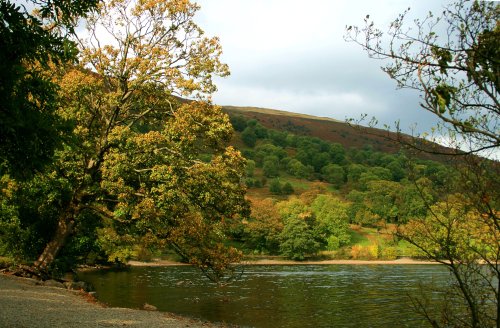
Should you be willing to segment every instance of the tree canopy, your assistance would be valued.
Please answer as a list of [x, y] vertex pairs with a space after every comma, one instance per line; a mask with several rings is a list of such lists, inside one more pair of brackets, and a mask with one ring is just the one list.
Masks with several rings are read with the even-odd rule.
[[63, 121], [55, 114], [57, 98], [57, 87], [44, 71], [51, 63], [60, 64], [75, 61], [77, 52], [76, 44], [67, 37], [73, 33], [78, 18], [86, 15], [96, 7], [98, 0], [85, 1], [79, 0], [64, 1], [57, 0], [53, 1], [26, 1], [35, 10], [31, 13], [23, 6], [11, 1], [0, 1], [0, 8], [0, 173], [5, 172], [20, 176], [27, 176], [35, 170], [39, 170], [50, 160], [54, 150], [60, 143], [60, 134], [64, 128]]

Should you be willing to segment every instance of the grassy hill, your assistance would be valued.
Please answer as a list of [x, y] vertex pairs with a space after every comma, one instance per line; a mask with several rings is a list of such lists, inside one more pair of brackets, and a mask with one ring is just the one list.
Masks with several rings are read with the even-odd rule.
[[[380, 129], [361, 126], [354, 126], [350, 125], [345, 122], [325, 117], [321, 117], [278, 110], [254, 107], [223, 106], [223, 110], [231, 116], [240, 115], [250, 119], [255, 119], [266, 128], [289, 132], [295, 134], [316, 137], [329, 142], [339, 143], [346, 148], [359, 148], [370, 146], [376, 151], [392, 153], [398, 152], [401, 148], [401, 143], [396, 140], [410, 141], [410, 136], [395, 133]], [[447, 153], [452, 150], [436, 144], [425, 143], [426, 149], [434, 149], [436, 153], [442, 152]], [[418, 152], [417, 156], [425, 159], [442, 160], [441, 156]]]

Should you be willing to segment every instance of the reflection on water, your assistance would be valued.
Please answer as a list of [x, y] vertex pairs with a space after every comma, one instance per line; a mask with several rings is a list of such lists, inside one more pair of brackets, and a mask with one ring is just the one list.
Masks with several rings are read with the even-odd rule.
[[447, 272], [443, 267], [436, 265], [316, 265], [300, 266], [249, 266], [240, 280], [229, 286], [218, 287], [206, 280], [197, 269], [188, 266], [170, 267], [135, 267], [123, 272], [87, 272], [81, 274], [81, 279], [91, 282], [95, 286], [100, 301], [113, 306], [140, 308], [145, 302], [154, 305], [161, 311], [166, 311], [216, 322], [222, 322], [251, 327], [428, 327], [427, 323], [411, 309], [408, 295], [419, 291], [419, 280], [441, 284], [445, 283], [449, 277]]

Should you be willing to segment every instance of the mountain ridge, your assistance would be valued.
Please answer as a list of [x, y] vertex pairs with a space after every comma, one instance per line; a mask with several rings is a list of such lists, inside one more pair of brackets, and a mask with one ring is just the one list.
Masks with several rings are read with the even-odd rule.
[[[231, 116], [240, 115], [248, 119], [255, 119], [266, 128], [284, 131], [299, 135], [317, 137], [323, 140], [330, 142], [338, 143], [347, 148], [362, 148], [370, 145], [374, 150], [384, 152], [394, 153], [399, 152], [404, 142], [412, 140], [412, 136], [372, 127], [367, 127], [359, 125], [352, 125], [346, 122], [326, 117], [321, 117], [305, 114], [294, 113], [282, 110], [270, 109], [258, 107], [232, 106], [221, 106], [224, 112]], [[450, 152], [450, 149], [440, 145], [429, 142], [425, 142], [427, 146], [431, 145], [432, 148], [441, 152]], [[419, 157], [438, 160], [439, 155], [428, 154], [420, 153]]]

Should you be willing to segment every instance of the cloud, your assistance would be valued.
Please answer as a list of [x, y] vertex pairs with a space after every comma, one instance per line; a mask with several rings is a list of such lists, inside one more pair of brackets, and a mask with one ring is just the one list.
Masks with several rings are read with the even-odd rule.
[[[383, 105], [361, 93], [351, 92], [336, 92], [314, 91], [308, 92], [302, 91], [296, 92], [292, 91], [288, 88], [267, 89], [262, 87], [252, 86], [236, 86], [230, 83], [219, 83], [219, 88], [220, 92], [216, 95], [216, 101], [226, 104], [236, 104], [246, 106], [265, 107], [291, 111], [303, 110], [305, 112], [322, 116], [323, 114], [342, 110], [344, 113], [346, 108], [363, 110], [369, 107], [378, 112], [382, 109]], [[325, 108], [330, 108], [326, 112]]]
[[434, 118], [419, 108], [419, 95], [408, 90], [396, 90], [396, 86], [379, 67], [384, 63], [369, 58], [359, 46], [344, 41], [345, 26], [350, 25], [362, 25], [364, 17], [368, 14], [383, 28], [409, 6], [413, 7], [414, 17], [423, 17], [429, 10], [443, 7], [441, 3], [429, 0], [423, 0], [416, 3], [408, 0], [348, 1], [311, 0], [306, 2], [297, 0], [220, 0], [216, 1], [202, 0], [197, 2], [202, 6], [197, 21], [207, 34], [219, 36], [224, 50], [223, 60], [230, 65], [231, 75], [228, 79], [218, 80], [219, 92], [213, 97], [217, 103], [228, 105], [265, 107], [334, 118], [342, 120], [348, 117], [358, 118], [363, 112], [370, 116], [376, 116], [380, 122], [393, 125], [394, 121], [401, 120], [401, 127], [408, 127], [419, 121], [420, 130], [425, 130], [435, 122]]

